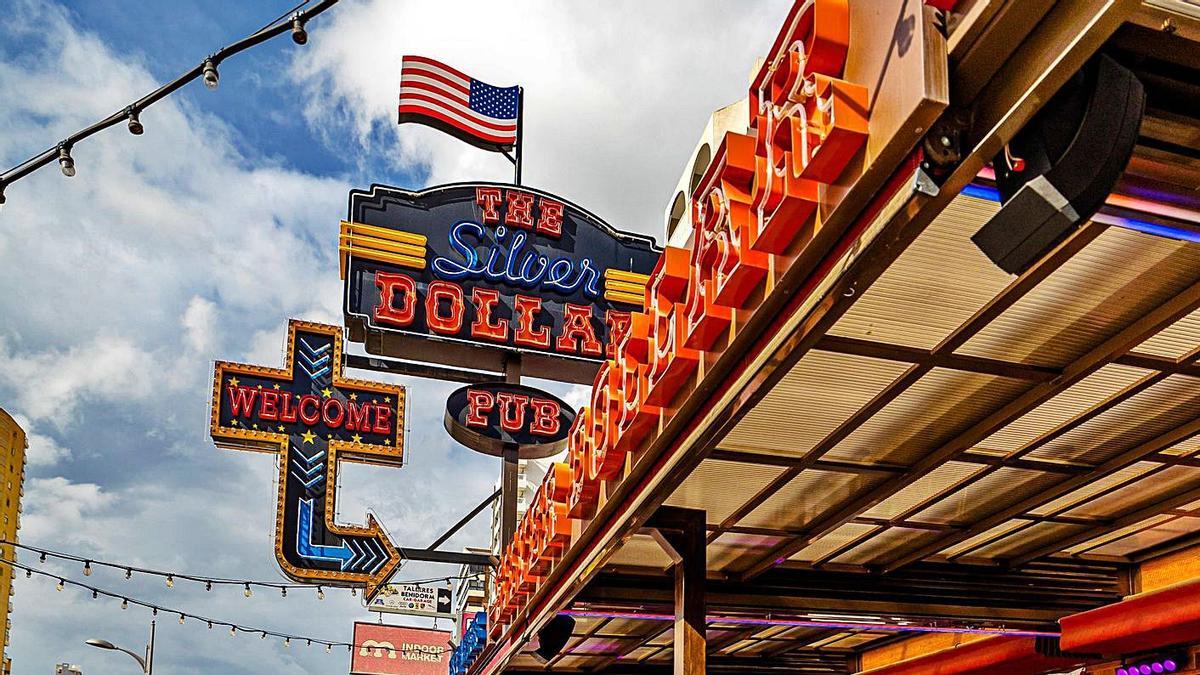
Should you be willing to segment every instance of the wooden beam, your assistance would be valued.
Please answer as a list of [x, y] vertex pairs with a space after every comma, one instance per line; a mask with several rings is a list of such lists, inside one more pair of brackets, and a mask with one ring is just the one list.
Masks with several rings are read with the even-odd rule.
[[704, 511], [663, 506], [647, 521], [647, 527], [674, 563], [674, 636], [673, 675], [704, 675], [706, 671], [706, 578], [707, 566]]

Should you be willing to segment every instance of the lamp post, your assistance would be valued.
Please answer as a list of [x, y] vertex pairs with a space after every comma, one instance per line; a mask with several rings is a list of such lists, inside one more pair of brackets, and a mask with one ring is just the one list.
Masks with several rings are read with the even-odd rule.
[[142, 671], [146, 675], [152, 675], [153, 671], [153, 660], [155, 637], [155, 626], [156, 622], [152, 620], [150, 628], [150, 641], [146, 648], [145, 656], [144, 657], [132, 651], [117, 646], [106, 640], [92, 638], [85, 641], [86, 644], [95, 647], [103, 649], [120, 651], [129, 655], [137, 661]]

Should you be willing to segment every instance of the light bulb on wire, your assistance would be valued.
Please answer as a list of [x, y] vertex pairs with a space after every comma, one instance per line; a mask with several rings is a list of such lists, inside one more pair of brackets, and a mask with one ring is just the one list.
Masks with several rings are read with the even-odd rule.
[[204, 61], [202, 73], [203, 73], [203, 80], [206, 87], [211, 90], [217, 89], [219, 82], [219, 73], [217, 70], [216, 63], [210, 58]]
[[64, 581], [60, 578], [56, 587], [56, 590], [60, 592], [64, 590]]
[[172, 575], [168, 575], [166, 578], [166, 586], [169, 588], [173, 588], [174, 584], [174, 580]]
[[322, 587], [318, 586], [317, 591], [317, 596], [318, 600], [324, 600], [325, 598], [325, 594]]
[[74, 161], [70, 153], [70, 146], [64, 143], [58, 146], [58, 159], [61, 171], [65, 177], [72, 177], [76, 175], [76, 170]]
[[128, 600], [124, 598], [122, 600], [121, 609], [124, 610], [128, 609]]
[[91, 565], [90, 561], [86, 561], [83, 570], [83, 574], [86, 576], [91, 576], [93, 571]]
[[299, 13], [293, 17], [292, 26], [292, 38], [295, 44], [300, 45], [305, 45], [308, 40], [308, 36], [304, 27], [304, 23], [301, 19]]
[[244, 597], [248, 598], [252, 597], [252, 590], [249, 584], [247, 584], [249, 583], [245, 584]]
[[144, 132], [144, 127], [139, 119], [139, 112], [131, 106], [126, 109], [127, 117], [127, 124], [129, 132], [134, 135], [142, 135]]

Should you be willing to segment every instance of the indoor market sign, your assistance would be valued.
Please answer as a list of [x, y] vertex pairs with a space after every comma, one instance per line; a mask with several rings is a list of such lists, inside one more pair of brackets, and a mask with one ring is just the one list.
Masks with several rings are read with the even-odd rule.
[[365, 586], [368, 602], [401, 562], [398, 551], [371, 515], [365, 528], [335, 524], [338, 461], [349, 461], [392, 466], [402, 465], [405, 392], [401, 387], [343, 378], [341, 328], [293, 320], [289, 323], [286, 364], [284, 369], [220, 362], [215, 367], [210, 431], [213, 439], [221, 447], [277, 453], [280, 470], [275, 541], [276, 557], [285, 574], [297, 581], [335, 586]]
[[443, 186], [415, 193], [375, 185], [369, 192], [353, 191], [350, 196], [350, 222], [343, 222], [339, 247], [345, 288], [345, 318], [352, 339], [365, 341], [368, 351], [463, 367], [495, 367], [497, 353], [522, 351], [524, 375], [590, 382], [599, 363], [612, 356], [614, 345], [628, 328], [631, 312], [643, 308], [646, 279], [660, 254], [650, 238], [617, 231], [592, 214], [560, 198], [530, 188], [498, 184], [472, 183]]

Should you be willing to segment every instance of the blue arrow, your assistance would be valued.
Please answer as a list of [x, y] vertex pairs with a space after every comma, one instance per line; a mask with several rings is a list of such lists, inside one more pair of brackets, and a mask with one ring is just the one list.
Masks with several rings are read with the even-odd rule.
[[338, 561], [343, 572], [355, 554], [344, 539], [341, 546], [335, 547], [312, 544], [312, 514], [313, 508], [311, 499], [300, 499], [299, 504], [299, 514], [297, 528], [297, 554], [304, 558], [315, 560]]

